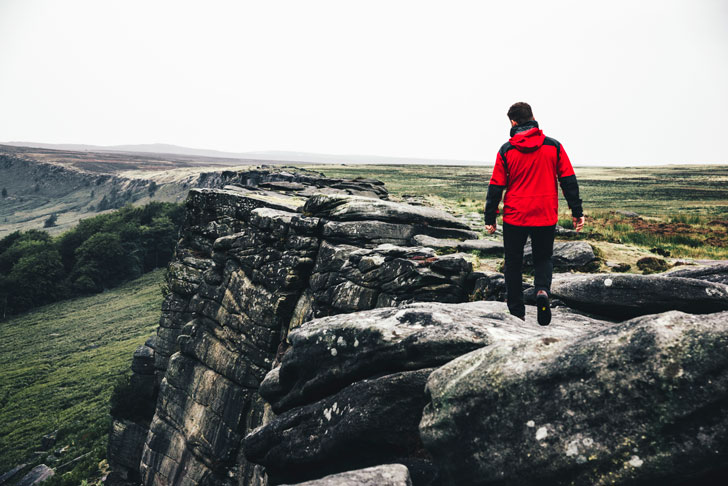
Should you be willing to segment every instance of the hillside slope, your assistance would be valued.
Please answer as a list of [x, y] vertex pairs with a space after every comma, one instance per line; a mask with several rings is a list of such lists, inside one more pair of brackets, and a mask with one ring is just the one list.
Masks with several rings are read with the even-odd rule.
[[[28, 468], [43, 461], [53, 468], [89, 452], [90, 463], [74, 465], [80, 467], [95, 466], [105, 455], [109, 403], [113, 382], [129, 369], [128, 356], [153, 333], [159, 318], [162, 299], [160, 288], [163, 278], [163, 270], [157, 270], [113, 290], [97, 295], [53, 304], [0, 323], [0, 452], [0, 474], [19, 464], [28, 464]], [[56, 444], [46, 452], [37, 455], [43, 435], [58, 430]], [[57, 472], [64, 473], [74, 470], [72, 466]], [[66, 447], [62, 454], [51, 453]]]

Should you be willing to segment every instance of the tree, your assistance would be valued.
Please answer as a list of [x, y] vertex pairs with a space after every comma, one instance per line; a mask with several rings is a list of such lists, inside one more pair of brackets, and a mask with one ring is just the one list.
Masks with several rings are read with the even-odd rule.
[[13, 267], [9, 275], [10, 284], [12, 287], [11, 303], [13, 312], [18, 312], [59, 300], [67, 295], [67, 290], [63, 283], [64, 273], [59, 252], [49, 243], [36, 246], [36, 250], [21, 257]]
[[57, 217], [56, 213], [52, 213], [45, 221], [44, 224], [44, 228], [47, 228], [56, 226]]
[[175, 226], [170, 218], [166, 216], [161, 216], [153, 219], [151, 225], [142, 227], [142, 241], [145, 251], [145, 271], [151, 270], [165, 264], [171, 259], [176, 242], [176, 230]]
[[81, 276], [85, 276], [94, 281], [97, 290], [113, 287], [127, 278], [134, 266], [133, 261], [123, 247], [118, 234], [108, 233], [98, 233], [91, 236], [76, 249], [75, 254], [76, 263], [72, 273], [72, 278], [75, 283]]

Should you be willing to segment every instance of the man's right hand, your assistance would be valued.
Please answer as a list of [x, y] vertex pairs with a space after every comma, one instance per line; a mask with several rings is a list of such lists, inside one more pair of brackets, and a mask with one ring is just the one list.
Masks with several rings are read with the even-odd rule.
[[493, 234], [496, 230], [496, 224], [492, 224], [494, 225], [485, 225], [485, 231], [489, 234]]
[[573, 226], [576, 231], [579, 232], [583, 229], [585, 218], [584, 216], [578, 217], [580, 218], [574, 217], [572, 218], [573, 222]]

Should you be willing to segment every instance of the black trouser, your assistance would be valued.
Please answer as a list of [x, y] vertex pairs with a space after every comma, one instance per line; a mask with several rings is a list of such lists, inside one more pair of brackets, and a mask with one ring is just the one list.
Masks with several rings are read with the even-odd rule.
[[525, 313], [522, 283], [523, 251], [528, 236], [530, 235], [535, 274], [534, 283], [536, 291], [543, 290], [550, 294], [553, 268], [552, 259], [555, 225], [549, 226], [533, 226], [529, 227], [517, 226], [503, 223], [503, 233], [505, 257], [505, 269], [504, 273], [507, 291], [507, 304], [511, 314], [523, 317]]

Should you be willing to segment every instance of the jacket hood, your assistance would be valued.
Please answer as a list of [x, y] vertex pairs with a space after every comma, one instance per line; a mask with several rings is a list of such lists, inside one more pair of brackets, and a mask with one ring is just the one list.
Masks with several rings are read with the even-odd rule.
[[545, 138], [543, 131], [539, 129], [538, 122], [534, 121], [529, 121], [511, 128], [509, 143], [518, 150], [522, 152], [533, 152], [543, 145]]

